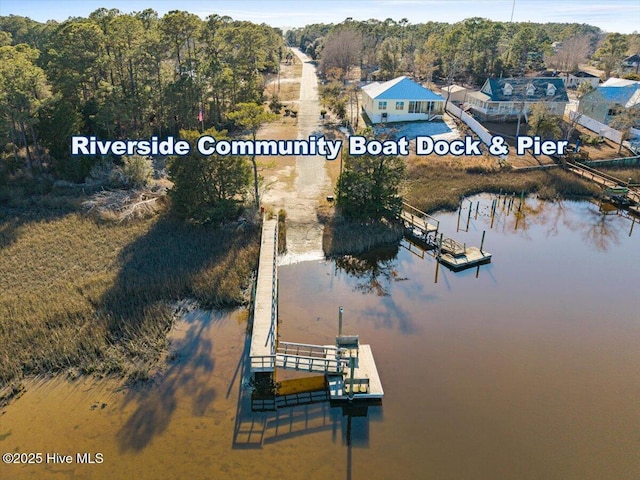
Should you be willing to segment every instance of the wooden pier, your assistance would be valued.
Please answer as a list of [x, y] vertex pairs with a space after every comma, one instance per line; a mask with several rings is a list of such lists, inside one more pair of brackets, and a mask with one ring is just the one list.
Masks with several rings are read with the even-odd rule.
[[254, 374], [259, 372], [270, 373], [274, 372], [276, 364], [277, 317], [278, 313], [277, 302], [277, 290], [278, 286], [277, 273], [277, 247], [278, 243], [277, 220], [264, 220], [263, 224], [259, 262], [253, 309], [253, 320], [250, 353], [251, 372]]
[[579, 162], [568, 164], [566, 165], [568, 170], [599, 185], [604, 189], [619, 189], [624, 190], [623, 196], [628, 200], [631, 206], [640, 204], [640, 190], [635, 186], [629, 185], [619, 179], [604, 172], [602, 172]]
[[484, 251], [482, 243], [480, 248], [466, 245], [446, 236], [439, 231], [440, 222], [433, 217], [404, 202], [400, 218], [404, 224], [406, 236], [424, 244], [427, 249], [434, 251], [434, 255], [438, 261], [455, 272], [490, 262], [492, 255], [488, 252]]
[[255, 382], [266, 380], [274, 384], [277, 369], [284, 369], [323, 375], [325, 379], [323, 392], [318, 392], [317, 381], [310, 382], [314, 385], [309, 391], [303, 391], [284, 388], [282, 392], [276, 391], [268, 395], [254, 395], [252, 399], [252, 408], [261, 411], [322, 399], [334, 401], [380, 400], [384, 394], [371, 349], [370, 345], [361, 345], [357, 335], [342, 335], [342, 320], [343, 308], [339, 308], [339, 331], [335, 345], [319, 345], [278, 341], [278, 304], [277, 253], [278, 236], [277, 231], [277, 221], [267, 219], [263, 224], [259, 264], [253, 307], [253, 321], [249, 352], [251, 373]]

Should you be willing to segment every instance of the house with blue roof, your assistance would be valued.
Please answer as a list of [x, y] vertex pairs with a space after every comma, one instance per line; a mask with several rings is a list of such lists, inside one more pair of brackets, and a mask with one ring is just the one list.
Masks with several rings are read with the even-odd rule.
[[578, 111], [584, 115], [604, 124], [608, 125], [612, 118], [621, 111], [625, 109], [640, 109], [640, 83], [632, 83], [619, 86], [601, 86], [589, 92], [582, 97], [579, 102]]
[[515, 121], [520, 115], [526, 120], [534, 104], [544, 102], [552, 113], [559, 116], [563, 116], [567, 104], [569, 100], [563, 79], [552, 77], [544, 77], [526, 78], [513, 78], [487, 79], [480, 91], [467, 94], [467, 106], [474, 114], [487, 121]]
[[387, 122], [399, 122], [421, 120], [433, 120], [443, 117], [445, 99], [405, 76], [402, 76], [383, 83], [375, 82], [362, 87], [362, 107], [372, 124]]

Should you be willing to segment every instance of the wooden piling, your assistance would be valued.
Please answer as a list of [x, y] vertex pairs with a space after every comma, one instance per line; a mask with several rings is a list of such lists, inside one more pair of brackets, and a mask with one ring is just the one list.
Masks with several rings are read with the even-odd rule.
[[480, 252], [483, 253], [483, 246], [485, 238], [486, 231], [483, 230], [481, 242], [480, 248]]

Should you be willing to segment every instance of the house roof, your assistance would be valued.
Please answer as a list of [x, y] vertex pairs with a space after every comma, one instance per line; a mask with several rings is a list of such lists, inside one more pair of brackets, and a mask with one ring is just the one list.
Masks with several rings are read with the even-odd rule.
[[607, 87], [600, 87], [596, 90], [606, 102], [619, 104], [629, 108], [637, 104], [640, 98], [640, 84], [635, 85], [631, 85], [620, 87], [611, 86]]
[[611, 87], [609, 86], [617, 87], [630, 86], [628, 85], [640, 84], [640, 81], [631, 80], [618, 78], [614, 77], [611, 77], [602, 84], [601, 87]]
[[[481, 90], [484, 93], [490, 96], [490, 101], [499, 102], [509, 102], [518, 101], [533, 102], [541, 100], [556, 102], [568, 102], [568, 98], [563, 80], [559, 78], [507, 78], [495, 79], [491, 78], [487, 80]], [[504, 95], [504, 88], [507, 83], [512, 86], [512, 95]], [[555, 89], [555, 95], [547, 95], [547, 88], [550, 83]], [[533, 85], [534, 89], [533, 95], [526, 95], [526, 91], [529, 84]]]
[[434, 93], [430, 90], [420, 85], [406, 76], [401, 76], [389, 81], [381, 83], [375, 82], [367, 85], [361, 88], [373, 99], [380, 100], [391, 100], [389, 99], [406, 100], [435, 101], [444, 101], [444, 98]]
[[541, 78], [552, 78], [557, 77], [559, 76], [558, 72], [554, 70], [554, 71], [549, 70], [545, 70], [537, 73], [537, 76]]
[[455, 92], [467, 91], [468, 89], [465, 87], [457, 85], [449, 85], [451, 86], [446, 86], [441, 89], [441, 91], [454, 93]]
[[590, 73], [583, 71], [578, 71], [578, 72], [571, 74], [575, 77], [584, 78], [599, 78], [599, 77]]
[[479, 91], [475, 91], [477, 92], [472, 92], [466, 97], [472, 97], [480, 100], [484, 102], [490, 101], [491, 97], [490, 96]]
[[628, 63], [636, 62], [640, 61], [640, 54], [634, 54], [624, 59], [623, 62]]

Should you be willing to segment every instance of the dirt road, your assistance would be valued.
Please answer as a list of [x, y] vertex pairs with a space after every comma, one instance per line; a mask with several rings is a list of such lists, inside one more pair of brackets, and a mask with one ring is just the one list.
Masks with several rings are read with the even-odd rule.
[[[325, 158], [321, 156], [302, 156], [296, 158], [293, 189], [284, 182], [275, 182], [263, 196], [263, 202], [268, 205], [272, 205], [276, 211], [283, 207], [287, 213], [287, 253], [281, 260], [281, 264], [295, 263], [300, 261], [320, 259], [324, 257], [322, 249], [322, 238], [323, 228], [317, 220], [316, 212], [319, 198], [330, 193], [332, 189], [325, 167]], [[318, 82], [315, 68], [310, 62], [310, 58], [295, 48], [294, 53], [303, 63], [297, 121], [297, 139], [305, 139], [314, 134], [319, 135], [322, 131], [318, 93]]]

